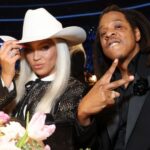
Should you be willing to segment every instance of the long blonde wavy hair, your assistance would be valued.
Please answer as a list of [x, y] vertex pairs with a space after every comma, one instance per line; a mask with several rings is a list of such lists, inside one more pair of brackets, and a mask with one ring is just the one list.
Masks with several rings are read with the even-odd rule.
[[[69, 50], [68, 46], [66, 42], [60, 39], [55, 39], [54, 41], [56, 45], [57, 53], [57, 58], [55, 68], [56, 72], [55, 73], [55, 78], [51, 85], [48, 88], [45, 94], [42, 98], [40, 102], [38, 104], [35, 110], [35, 112], [39, 111], [41, 112], [48, 113], [53, 110], [55, 103], [56, 105], [56, 100], [62, 95], [65, 89], [66, 89], [70, 74], [70, 57]], [[25, 85], [29, 80], [33, 72], [32, 71], [25, 57], [23, 56], [20, 63], [20, 71], [19, 76], [16, 82], [17, 95], [16, 99], [16, 103], [18, 103], [21, 99], [23, 96], [25, 92]]]

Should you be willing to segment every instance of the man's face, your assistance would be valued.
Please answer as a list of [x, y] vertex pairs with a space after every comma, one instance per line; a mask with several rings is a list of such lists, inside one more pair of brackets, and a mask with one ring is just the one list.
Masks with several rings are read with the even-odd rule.
[[140, 48], [138, 42], [140, 39], [139, 34], [137, 34], [137, 31], [132, 29], [129, 23], [125, 17], [121, 12], [113, 11], [112, 11], [103, 15], [99, 23], [99, 29], [100, 41], [104, 54], [109, 58], [113, 60], [116, 58], [121, 59], [125, 59], [129, 57], [132, 52]]

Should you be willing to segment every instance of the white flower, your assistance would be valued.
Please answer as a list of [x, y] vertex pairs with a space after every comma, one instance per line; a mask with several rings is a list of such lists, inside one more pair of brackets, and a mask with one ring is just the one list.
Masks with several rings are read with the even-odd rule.
[[28, 136], [33, 139], [39, 141], [41, 141], [47, 139], [47, 137], [48, 137], [53, 134], [53, 131], [54, 133], [56, 127], [54, 126], [56, 125], [45, 125], [45, 123], [46, 115], [42, 113], [35, 113], [29, 123], [27, 128]]
[[9, 141], [13, 139], [15, 139], [23, 136], [25, 132], [25, 128], [21, 126], [21, 124], [17, 122], [13, 121], [12, 121], [7, 124], [5, 125], [7, 126], [0, 127], [0, 130], [2, 134], [4, 134], [1, 138], [7, 139]]
[[20, 148], [16, 147], [15, 142], [13, 141], [9, 142], [2, 140], [4, 141], [0, 140], [0, 150], [22, 150]]
[[31, 119], [30, 123], [29, 120], [29, 112], [27, 115], [27, 122], [26, 120], [27, 125], [26, 130], [19, 122], [13, 121], [9, 121], [9, 115], [8, 117], [6, 113], [1, 112], [0, 123], [0, 150], [20, 150], [22, 149], [27, 150], [31, 149], [46, 150], [50, 150], [50, 146], [48, 145], [44, 145], [43, 140], [50, 136], [55, 130], [55, 125], [45, 125], [45, 123], [46, 115], [41, 113], [35, 113]]

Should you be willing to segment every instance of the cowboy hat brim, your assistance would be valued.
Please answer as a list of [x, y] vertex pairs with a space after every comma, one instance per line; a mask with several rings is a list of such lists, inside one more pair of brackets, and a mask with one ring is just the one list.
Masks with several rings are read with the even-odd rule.
[[38, 36], [40, 37], [27, 37], [20, 40], [19, 41], [18, 43], [20, 44], [32, 42], [42, 40], [51, 38], [50, 39], [58, 38], [63, 39], [67, 41], [68, 45], [74, 45], [79, 44], [85, 41], [86, 37], [86, 33], [82, 28], [75, 26], [70, 26], [72, 27], [61, 28], [63, 29], [58, 32], [52, 35], [40, 36], [42, 37]]
[[0, 35], [0, 39], [4, 40], [3, 41], [16, 40], [15, 38], [7, 35]]

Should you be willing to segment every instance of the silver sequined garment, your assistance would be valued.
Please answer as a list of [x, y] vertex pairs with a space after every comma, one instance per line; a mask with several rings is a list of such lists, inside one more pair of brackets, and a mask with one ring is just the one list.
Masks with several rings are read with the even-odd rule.
[[[78, 104], [81, 99], [85, 93], [86, 89], [85, 85], [74, 78], [71, 77], [68, 84], [67, 88], [64, 93], [58, 100], [58, 102], [55, 107], [53, 116], [54, 120], [58, 120], [73, 119], [75, 118], [76, 110]], [[13, 114], [17, 114], [17, 117], [22, 120], [22, 119], [25, 120], [23, 113], [25, 111], [24, 109], [26, 108], [26, 112], [29, 111], [32, 115], [35, 109], [35, 108], [42, 97], [45, 93], [46, 90], [50, 83], [50, 82], [38, 80], [36, 82], [29, 84], [31, 85], [26, 85], [26, 91], [24, 96], [16, 108], [14, 112], [16, 112]]]
[[[56, 129], [52, 136], [49, 137], [45, 142], [45, 144], [49, 144], [51, 148], [51, 150], [77, 150], [79, 149], [76, 138], [75, 129], [75, 119], [77, 107], [80, 101], [86, 92], [87, 88], [84, 84], [78, 81], [74, 78], [70, 78], [67, 88], [63, 95], [59, 98], [56, 105], [54, 109], [54, 113], [53, 114], [51, 113], [47, 114], [46, 123], [46, 124], [50, 124], [53, 123], [56, 125]], [[13, 114], [15, 115], [17, 114], [18, 119], [24, 121], [25, 121], [25, 119], [23, 113], [25, 111], [29, 111], [31, 117], [37, 104], [41, 99], [50, 83], [51, 82], [45, 82], [40, 80], [36, 80], [36, 82], [32, 82], [32, 81], [26, 84], [26, 91], [24, 95], [24, 96], [15, 109]], [[6, 95], [13, 96], [6, 93]]]

